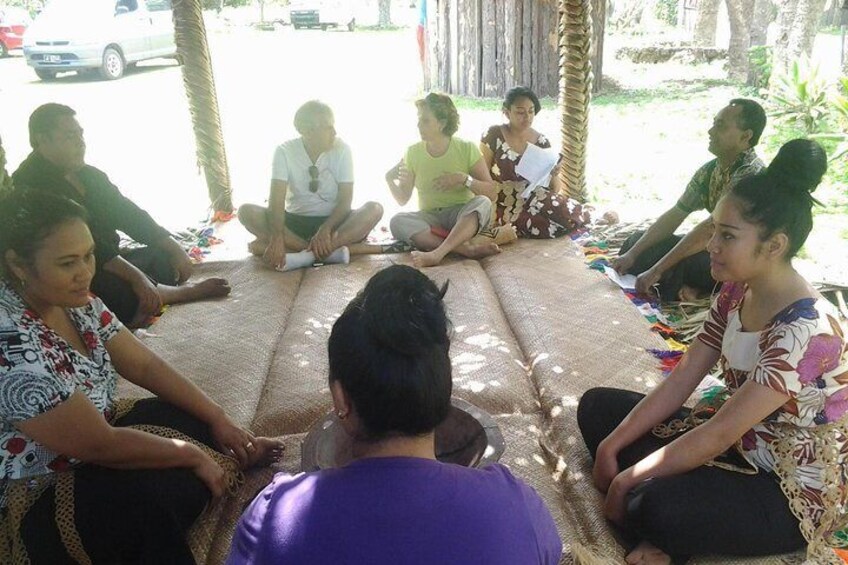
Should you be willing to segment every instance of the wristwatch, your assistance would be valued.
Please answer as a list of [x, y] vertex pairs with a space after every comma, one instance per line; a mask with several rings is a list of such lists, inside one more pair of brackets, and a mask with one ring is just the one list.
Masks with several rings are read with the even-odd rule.
[[473, 180], [473, 178], [471, 175], [467, 175], [467, 176], [464, 182], [465, 187], [470, 188], [471, 188]]

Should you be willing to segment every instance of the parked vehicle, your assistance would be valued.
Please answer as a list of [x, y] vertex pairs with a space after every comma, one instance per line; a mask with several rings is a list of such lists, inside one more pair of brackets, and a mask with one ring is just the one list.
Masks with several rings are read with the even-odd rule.
[[20, 9], [0, 7], [0, 57], [6, 57], [11, 49], [20, 49], [22, 46], [24, 33], [30, 22], [29, 16], [25, 11]]
[[64, 0], [52, 0], [25, 33], [23, 48], [27, 63], [42, 80], [53, 80], [59, 72], [70, 71], [99, 73], [102, 78], [112, 80], [120, 78], [127, 67], [143, 60], [162, 57], [174, 57], [176, 52], [170, 0]]
[[290, 22], [295, 29], [306, 28], [319, 28], [323, 30], [330, 28], [344, 27], [349, 31], [353, 31], [355, 27], [355, 17], [349, 1], [341, 0], [303, 0], [292, 3], [290, 10]]

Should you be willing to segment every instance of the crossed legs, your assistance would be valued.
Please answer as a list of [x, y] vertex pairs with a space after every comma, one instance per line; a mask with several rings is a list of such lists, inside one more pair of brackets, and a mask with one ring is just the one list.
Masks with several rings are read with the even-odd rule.
[[[383, 212], [382, 206], [375, 202], [368, 202], [358, 209], [352, 210], [348, 216], [338, 227], [332, 242], [333, 250], [347, 246], [352, 254], [372, 252], [371, 246], [362, 242], [381, 219]], [[269, 244], [271, 231], [268, 221], [268, 208], [251, 204], [245, 204], [240, 207], [238, 211], [239, 220], [246, 229], [257, 238], [249, 244], [249, 249], [252, 254], [261, 256]], [[306, 249], [310, 244], [287, 228], [284, 235], [286, 250], [292, 252], [298, 252]]]
[[[469, 258], [478, 259], [498, 253], [500, 249], [494, 242], [472, 243], [472, 239], [482, 228], [486, 227], [491, 216], [491, 201], [482, 196], [477, 196], [463, 205], [426, 211], [399, 214], [392, 218], [391, 229], [396, 239], [412, 242], [418, 250], [411, 253], [415, 266], [420, 268], [438, 265], [448, 253], [454, 252]], [[431, 226], [450, 227], [450, 231], [445, 238], [431, 232]]]

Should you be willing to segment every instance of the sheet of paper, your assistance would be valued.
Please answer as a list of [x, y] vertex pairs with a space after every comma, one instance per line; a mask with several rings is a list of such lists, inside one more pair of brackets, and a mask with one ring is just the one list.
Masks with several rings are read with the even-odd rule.
[[521, 196], [526, 199], [532, 192], [537, 187], [549, 178], [552, 170], [559, 160], [559, 156], [555, 151], [551, 150], [542, 149], [537, 146], [528, 143], [527, 147], [516, 167], [516, 173], [528, 180], [528, 184]]
[[636, 280], [637, 276], [630, 274], [620, 275], [619, 273], [610, 267], [606, 266], [604, 268], [606, 274], [609, 278], [623, 289], [631, 290], [635, 289]]

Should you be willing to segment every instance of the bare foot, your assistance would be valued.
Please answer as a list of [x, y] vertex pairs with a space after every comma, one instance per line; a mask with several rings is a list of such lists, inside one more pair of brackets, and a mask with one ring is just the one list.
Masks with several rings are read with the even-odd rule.
[[248, 450], [248, 461], [244, 469], [259, 467], [264, 467], [277, 462], [281, 459], [285, 448], [281, 441], [272, 438], [262, 437], [257, 437], [253, 443], [254, 448]]
[[211, 278], [197, 283], [178, 286], [157, 285], [157, 287], [163, 304], [173, 304], [189, 302], [210, 298], [215, 298], [227, 296], [230, 293], [231, 289], [227, 280], [222, 278]]
[[507, 225], [499, 226], [493, 230], [495, 236], [493, 241], [497, 245], [504, 245], [513, 242], [518, 238], [516, 228], [511, 224]]
[[687, 285], [682, 285], [678, 292], [678, 297], [680, 301], [687, 302], [695, 302], [700, 298], [699, 293], [696, 289]]
[[433, 251], [412, 251], [411, 254], [414, 266], [419, 269], [438, 265], [441, 261], [443, 257], [439, 256]]
[[488, 243], [477, 243], [473, 244], [467, 243], [458, 246], [454, 251], [468, 258], [475, 259], [479, 259], [500, 253], [501, 251], [498, 245], [492, 242]]
[[671, 565], [671, 558], [661, 550], [657, 548], [648, 542], [643, 541], [625, 557], [626, 564], [633, 565]]
[[248, 251], [252, 254], [256, 256], [262, 257], [264, 254], [268, 246], [268, 241], [263, 238], [257, 238], [248, 244]]

